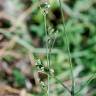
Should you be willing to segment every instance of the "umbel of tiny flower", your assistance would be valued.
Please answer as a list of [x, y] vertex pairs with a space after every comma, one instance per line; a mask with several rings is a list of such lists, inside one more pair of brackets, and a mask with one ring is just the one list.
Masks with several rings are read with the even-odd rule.
[[40, 84], [42, 88], [44, 88], [48, 86], [42, 81], [41, 80]]
[[38, 70], [45, 72], [45, 73], [50, 75], [54, 75], [54, 70], [50, 68], [50, 69], [46, 66], [44, 66], [44, 65], [40, 59], [38, 59], [36, 63], [36, 68], [37, 66]]
[[42, 10], [44, 15], [48, 14], [48, 11], [50, 7], [50, 4], [49, 3], [45, 1], [46, 2], [41, 2], [40, 7]]
[[[48, 87], [46, 83], [42, 81], [41, 80], [40, 85], [41, 87], [43, 92], [46, 94]], [[48, 95], [44, 95], [42, 96], [46, 96]]]
[[44, 66], [41, 60], [39, 58], [36, 63], [36, 66], [37, 68], [42, 70], [43, 71], [44, 70]]

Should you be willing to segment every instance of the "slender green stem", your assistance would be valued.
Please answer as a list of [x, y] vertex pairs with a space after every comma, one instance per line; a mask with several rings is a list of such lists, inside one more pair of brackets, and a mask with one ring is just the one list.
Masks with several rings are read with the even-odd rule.
[[[48, 40], [46, 40], [46, 47], [47, 59], [47, 64], [49, 70], [50, 68], [50, 55], [48, 45]], [[44, 23], [45, 29], [46, 37], [48, 37], [47, 24], [47, 20], [46, 22], [47, 17], [46, 19], [46, 14], [44, 14]], [[49, 82], [50, 78], [49, 73], [48, 75], [48, 96], [50, 96], [50, 88], [49, 90], [50, 86]]]
[[66, 42], [67, 46], [66, 45], [67, 48], [69, 60], [70, 66], [70, 72], [71, 70], [70, 74], [71, 72], [72, 83], [71, 96], [74, 96], [74, 92], [75, 94], [74, 90], [75, 82], [74, 81], [73, 68], [71, 57], [70, 49], [69, 46], [69, 42], [68, 38], [67, 33], [65, 30], [64, 15], [62, 7], [62, 3], [61, 0], [59, 0], [60, 7], [62, 18], [63, 28]]

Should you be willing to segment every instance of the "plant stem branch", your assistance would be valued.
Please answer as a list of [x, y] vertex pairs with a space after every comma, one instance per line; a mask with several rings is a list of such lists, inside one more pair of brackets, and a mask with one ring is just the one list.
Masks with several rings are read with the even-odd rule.
[[70, 69], [71, 72], [69, 73], [71, 73], [72, 83], [71, 96], [74, 96], [75, 92], [74, 91], [75, 82], [74, 81], [73, 68], [73, 64], [72, 63], [70, 50], [69, 45], [67, 33], [65, 30], [64, 15], [62, 7], [62, 3], [61, 0], [59, 0], [60, 8], [62, 17], [63, 29], [64, 33], [67, 46], [68, 56], [69, 57]]
[[[47, 60], [47, 64], [49, 70], [50, 68], [50, 54], [48, 46], [48, 40], [46, 40], [46, 48]], [[48, 36], [47, 23], [46, 18], [46, 12], [44, 15], [44, 23], [46, 36], [47, 38]], [[50, 96], [50, 86], [49, 82], [50, 78], [49, 73], [48, 76], [48, 96]]]

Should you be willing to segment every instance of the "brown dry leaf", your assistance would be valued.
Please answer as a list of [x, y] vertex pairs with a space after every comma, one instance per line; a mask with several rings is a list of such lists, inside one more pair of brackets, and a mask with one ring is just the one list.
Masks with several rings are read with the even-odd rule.
[[2, 86], [4, 85], [0, 86], [0, 96], [19, 96], [20, 91], [16, 89], [12, 88], [8, 86], [4, 86], [6, 85]]

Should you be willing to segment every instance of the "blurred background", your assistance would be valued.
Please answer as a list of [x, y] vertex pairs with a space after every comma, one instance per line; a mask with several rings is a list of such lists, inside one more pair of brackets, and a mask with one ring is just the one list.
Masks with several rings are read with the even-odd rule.
[[[36, 63], [41, 62], [46, 66], [47, 61], [46, 56], [47, 52], [46, 51], [46, 41], [49, 37], [49, 40], [52, 44], [50, 61], [51, 63], [52, 73], [54, 70], [54, 76], [55, 76], [70, 89], [72, 84], [71, 84], [69, 59], [67, 50], [66, 49], [65, 35], [64, 36], [63, 31], [62, 16], [60, 10], [60, 6], [58, 0], [49, 0], [50, 8], [48, 9], [47, 20], [48, 37], [45, 36], [44, 21], [44, 16], [40, 7], [41, 1], [47, 2], [46, 1], [46, 0], [10, 0], [0, 0], [0, 96], [47, 96], [47, 77], [46, 73], [39, 70], [40, 71], [37, 70]], [[69, 47], [71, 54], [72, 62], [73, 66], [73, 70], [75, 82], [75, 90], [77, 93], [80, 88], [79, 96], [96, 96], [96, 0], [61, 0], [62, 2], [63, 16], [64, 14], [65, 31], [67, 32], [68, 36]], [[70, 95], [54, 78], [50, 78], [50, 92], [51, 96], [70, 96]]]

